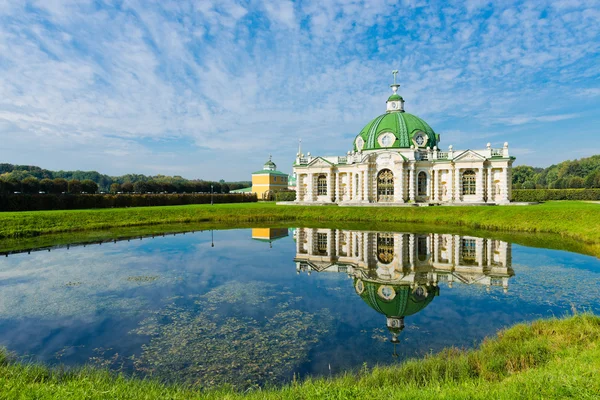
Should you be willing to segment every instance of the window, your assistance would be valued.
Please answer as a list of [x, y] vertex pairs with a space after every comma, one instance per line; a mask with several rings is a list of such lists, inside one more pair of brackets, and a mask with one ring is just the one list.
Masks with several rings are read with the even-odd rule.
[[277, 177], [275, 176], [273, 179], [274, 183], [275, 182], [277, 181]]
[[428, 248], [427, 237], [420, 236], [418, 237], [417, 238], [417, 256], [418, 260], [422, 262], [427, 261], [429, 255]]
[[380, 262], [385, 264], [389, 264], [393, 260], [394, 256], [394, 239], [393, 234], [389, 233], [377, 233], [377, 257]]
[[317, 233], [316, 236], [315, 254], [319, 254], [323, 255], [327, 254], [327, 233]]
[[379, 172], [377, 179], [377, 187], [378, 201], [387, 202], [393, 201], [394, 191], [394, 177], [392, 172], [388, 169], [384, 169]]
[[427, 176], [425, 172], [421, 171], [418, 175], [417, 183], [418, 189], [417, 195], [420, 196], [426, 196], [427, 194]]
[[476, 264], [476, 239], [461, 239], [461, 253], [462, 263], [465, 265], [472, 265]]
[[321, 196], [322, 195], [327, 195], [327, 179], [326, 175], [323, 174], [318, 176], [317, 181], [317, 195]]
[[472, 170], [468, 170], [463, 173], [462, 182], [462, 194], [465, 195], [475, 195], [476, 193], [476, 175], [474, 171]]

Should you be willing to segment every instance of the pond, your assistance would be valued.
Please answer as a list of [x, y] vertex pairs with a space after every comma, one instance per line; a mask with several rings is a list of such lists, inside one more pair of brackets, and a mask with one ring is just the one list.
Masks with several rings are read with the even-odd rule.
[[585, 311], [600, 312], [600, 260], [593, 257], [555, 250], [526, 247], [499, 240], [437, 233], [384, 232], [307, 228], [258, 228], [191, 232], [183, 234], [131, 239], [92, 245], [64, 246], [29, 252], [5, 254], [0, 259], [0, 344], [22, 360], [74, 366], [90, 364], [138, 375], [208, 387], [229, 383], [241, 389], [268, 384], [278, 384], [307, 376], [328, 376], [379, 364], [390, 364], [452, 346], [470, 348], [503, 328], [519, 322]]

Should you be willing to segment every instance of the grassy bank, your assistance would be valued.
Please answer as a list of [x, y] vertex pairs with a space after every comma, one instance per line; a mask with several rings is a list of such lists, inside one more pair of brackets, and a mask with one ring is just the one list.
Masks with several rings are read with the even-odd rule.
[[569, 318], [539, 321], [529, 324], [521, 324], [499, 333], [497, 337], [484, 341], [478, 349], [469, 351], [449, 349], [423, 359], [410, 360], [397, 366], [376, 368], [329, 379], [311, 379], [282, 387], [247, 393], [237, 393], [230, 389], [201, 393], [197, 389], [162, 384], [155, 381], [131, 379], [92, 369], [67, 371], [32, 365], [23, 365], [10, 361], [6, 355], [0, 353], [0, 398], [75, 399], [105, 399], [109, 398], [130, 399], [321, 399], [408, 398], [412, 399], [447, 398], [517, 399], [550, 398], [597, 398], [600, 386], [600, 318], [592, 315], [577, 315]]
[[414, 207], [403, 208], [322, 206], [318, 207], [294, 206], [278, 206], [272, 203], [205, 205], [60, 211], [16, 212], [0, 212], [0, 238], [15, 237], [29, 237], [43, 234], [164, 224], [199, 222], [240, 223], [257, 222], [261, 223], [282, 221], [293, 222], [329, 222], [412, 223], [438, 225], [453, 225], [476, 229], [503, 231], [553, 233], [594, 245], [600, 245], [600, 204], [580, 202], [551, 202], [540, 205], [530, 206], [480, 207]]

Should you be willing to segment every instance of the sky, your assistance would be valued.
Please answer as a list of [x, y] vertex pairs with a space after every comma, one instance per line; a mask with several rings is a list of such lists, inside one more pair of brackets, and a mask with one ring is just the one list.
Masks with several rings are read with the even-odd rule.
[[303, 151], [316, 155], [343, 155], [351, 149], [354, 137], [372, 119], [384, 112], [392, 81], [391, 71], [397, 69], [406, 111], [425, 119], [441, 137], [441, 149], [483, 149], [489, 141], [494, 148], [508, 142], [511, 155], [517, 156], [515, 164], [543, 166], [600, 153], [600, 0], [467, 1], [373, 0], [218, 0], [0, 0], [0, 162], [35, 165], [54, 170], [94, 170], [114, 176], [129, 173], [180, 175], [186, 178], [247, 180], [271, 155], [279, 170], [290, 173], [300, 137]]

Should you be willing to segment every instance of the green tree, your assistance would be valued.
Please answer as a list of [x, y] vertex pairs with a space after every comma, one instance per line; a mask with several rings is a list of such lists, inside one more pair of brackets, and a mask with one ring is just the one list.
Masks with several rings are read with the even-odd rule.
[[54, 190], [54, 184], [52, 180], [47, 178], [45, 178], [40, 181], [40, 190], [46, 193], [52, 193]]
[[55, 178], [53, 181], [53, 188], [52, 193], [57, 194], [65, 193], [68, 192], [68, 181], [63, 178]]
[[133, 183], [133, 191], [139, 193], [145, 193], [147, 192], [149, 187], [146, 182], [140, 181]]
[[81, 182], [82, 191], [89, 194], [93, 194], [97, 193], [98, 189], [98, 184], [92, 180], [90, 179], [86, 179]]
[[117, 183], [112, 183], [110, 186], [110, 192], [113, 193], [117, 193], [122, 191], [121, 186], [121, 184]]
[[71, 179], [73, 180], [68, 181], [68, 192], [72, 194], [78, 194], [82, 192], [82, 186], [80, 181], [75, 179]]
[[34, 177], [30, 177], [23, 179], [21, 182], [22, 190], [24, 193], [33, 194], [38, 192], [39, 190], [39, 186], [40, 184], [38, 179]]
[[134, 191], [134, 187], [132, 183], [129, 181], [125, 182], [121, 185], [121, 190], [125, 193], [130, 193]]

